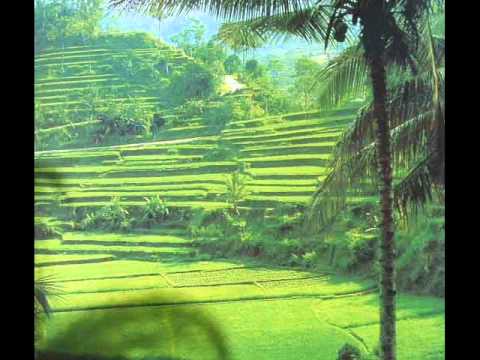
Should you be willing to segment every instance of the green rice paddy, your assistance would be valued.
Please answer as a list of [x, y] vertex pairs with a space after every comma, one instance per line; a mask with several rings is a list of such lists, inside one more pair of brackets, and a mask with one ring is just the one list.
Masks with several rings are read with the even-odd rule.
[[[36, 254], [36, 277], [49, 277], [55, 281], [57, 291], [49, 297], [54, 313], [46, 324], [46, 336], [39, 346], [46, 349], [84, 354], [89, 353], [136, 358], [159, 356], [185, 357], [193, 359], [220, 359], [217, 341], [212, 343], [212, 328], [222, 334], [221, 343], [226, 346], [232, 359], [309, 359], [313, 358], [332, 359], [345, 341], [357, 345], [365, 354], [374, 351], [378, 340], [379, 322], [378, 295], [374, 280], [336, 275], [326, 267], [323, 271], [314, 272], [235, 261], [200, 261], [189, 256], [190, 240], [178, 229], [155, 230], [133, 234], [82, 232], [66, 232], [61, 240], [37, 240], [36, 250], [55, 249], [59, 255]], [[399, 359], [444, 359], [444, 300], [436, 298], [399, 294], [398, 303]], [[104, 250], [102, 255], [76, 255], [80, 250], [88, 251], [93, 248]], [[169, 257], [158, 257], [153, 261], [147, 261], [153, 250], [159, 255], [172, 252]], [[141, 260], [129, 259], [128, 249], [133, 253], [144, 253]], [[95, 263], [82, 262], [70, 263], [66, 261], [83, 260], [94, 257], [100, 261]], [[86, 332], [96, 335], [79, 341]], [[63, 256], [66, 263], [56, 263]], [[124, 244], [120, 253], [118, 243]], [[38, 266], [48, 261], [50, 265]]]
[[[312, 272], [230, 260], [216, 261], [199, 261], [187, 232], [168, 228], [135, 233], [65, 232], [62, 239], [38, 240], [35, 244], [35, 276], [52, 278], [59, 290], [49, 298], [54, 313], [46, 323], [46, 335], [39, 345], [40, 349], [112, 356], [125, 356], [134, 359], [157, 356], [194, 359], [221, 359], [225, 347], [231, 359], [335, 359], [338, 349], [348, 341], [369, 354], [375, 351], [379, 335], [378, 295], [374, 280], [336, 275], [326, 266], [322, 271]], [[249, 177], [247, 184], [248, 194], [240, 204], [243, 209], [262, 208], [272, 209], [280, 205], [307, 205], [312, 193], [328, 174], [330, 154], [340, 131], [353, 118], [356, 108], [352, 106], [338, 111], [299, 113], [230, 123], [217, 135], [202, 134], [203, 126], [169, 128], [165, 140], [148, 143], [37, 152], [35, 158], [35, 198], [40, 211], [54, 206], [61, 210], [94, 209], [111, 203], [111, 198], [116, 197], [126, 206], [137, 207], [145, 204], [145, 197], [157, 195], [166, 200], [169, 208], [194, 208], [211, 209], [227, 207], [225, 178], [237, 169], [244, 169]], [[122, 52], [99, 48], [77, 47], [43, 54], [36, 59], [36, 70], [40, 73], [59, 66], [60, 58], [64, 66], [82, 69], [77, 75], [61, 78], [37, 77], [36, 96], [48, 107], [77, 107], [81, 89], [94, 83], [105, 87], [119, 85], [105, 62], [113, 55], [122, 56]], [[444, 303], [442, 299], [400, 294], [398, 300], [398, 360], [444, 359]], [[209, 158], [218, 145], [237, 149], [237, 156], [222, 161]], [[173, 49], [164, 48], [165, 55], [180, 63], [187, 58]], [[161, 101], [141, 92], [138, 99], [149, 106]], [[351, 202], [376, 201], [369, 193], [350, 197]], [[136, 49], [137, 53], [150, 57], [152, 49]], [[199, 135], [188, 135], [192, 129]]]

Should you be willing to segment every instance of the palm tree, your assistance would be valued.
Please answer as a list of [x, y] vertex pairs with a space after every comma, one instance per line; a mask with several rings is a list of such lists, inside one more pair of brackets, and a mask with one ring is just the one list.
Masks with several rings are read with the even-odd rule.
[[172, 14], [180, 14], [196, 9], [209, 12], [218, 17], [238, 22], [226, 26], [234, 26], [236, 30], [253, 34], [264, 40], [280, 35], [296, 35], [308, 40], [324, 41], [327, 46], [332, 34], [336, 41], [341, 42], [345, 41], [349, 29], [358, 30], [356, 35], [352, 30], [353, 35], [359, 37], [371, 82], [373, 95], [372, 112], [376, 125], [375, 148], [380, 186], [380, 203], [382, 218], [381, 267], [381, 355], [384, 360], [396, 359], [395, 301], [396, 297], [395, 276], [395, 254], [393, 204], [393, 185], [391, 139], [391, 129], [387, 109], [388, 99], [386, 69], [387, 64], [396, 63], [401, 66], [413, 66], [413, 56], [419, 39], [418, 22], [433, 6], [433, 2], [443, 3], [442, 0], [310, 0], [256, 1], [240, 0], [236, 1], [182, 0], [109, 0], [113, 6], [123, 6], [146, 10], [150, 9], [154, 6]]
[[[443, 36], [433, 36], [427, 21], [416, 54], [416, 73], [411, 75], [395, 66], [389, 66], [390, 84], [388, 91], [390, 95], [386, 107], [392, 129], [390, 135], [394, 157], [393, 162], [397, 182], [394, 187], [394, 203], [400, 215], [406, 218], [433, 197], [433, 191], [442, 196], [444, 188], [444, 77], [445, 45]], [[359, 183], [367, 178], [375, 179], [376, 164], [373, 104], [370, 100], [344, 134], [336, 146], [331, 167], [332, 171], [314, 195], [309, 215], [310, 224], [315, 226], [317, 230], [325, 226], [344, 208], [348, 189], [359, 187]], [[362, 48], [355, 44], [333, 60], [318, 74], [315, 86], [322, 86], [320, 93], [320, 102], [323, 107], [337, 106], [342, 100], [358, 96], [365, 96], [370, 86], [366, 72], [367, 65], [364, 60]]]

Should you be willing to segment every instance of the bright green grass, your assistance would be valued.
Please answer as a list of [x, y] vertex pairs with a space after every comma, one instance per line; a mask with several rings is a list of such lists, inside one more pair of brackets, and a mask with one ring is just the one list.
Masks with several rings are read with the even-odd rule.
[[288, 187], [293, 186], [316, 186], [318, 182], [316, 179], [261, 179], [254, 179], [249, 181], [248, 185], [251, 186], [259, 185], [260, 186], [281, 186], [283, 185]]
[[58, 293], [63, 294], [88, 293], [108, 292], [127, 291], [151, 289], [157, 289], [166, 288], [170, 286], [163, 275], [145, 275], [143, 276], [138, 276], [127, 278], [115, 278], [91, 280], [73, 281], [69, 281], [63, 282], [57, 285]]
[[[414, 319], [403, 320], [397, 321], [397, 346], [398, 352], [397, 356], [399, 360], [413, 360], [417, 359], [422, 360], [441, 360], [445, 359], [445, 314], [438, 314], [427, 317]], [[379, 324], [359, 327], [353, 329], [354, 333], [364, 339], [369, 349], [373, 349], [377, 347], [380, 330]]]
[[[216, 209], [220, 209], [230, 207], [227, 203], [223, 202], [207, 201], [175, 201], [169, 200], [168, 204], [170, 208], [188, 208], [209, 209], [211, 210]], [[62, 206], [67, 207], [74, 207], [76, 208], [85, 207], [89, 208], [94, 207], [102, 207], [111, 204], [111, 201], [86, 201], [82, 202], [74, 202], [70, 203], [62, 204]], [[133, 207], [145, 205], [145, 201], [136, 201], [120, 200], [119, 203], [124, 206], [133, 206]]]
[[272, 193], [279, 194], [287, 192], [293, 192], [291, 193], [302, 192], [308, 192], [313, 193], [315, 189], [315, 186], [293, 185], [289, 186], [273, 185], [265, 186], [253, 185], [248, 185], [247, 188], [250, 191], [254, 193]]
[[72, 185], [85, 184], [86, 186], [103, 185], [141, 184], [152, 184], [157, 183], [176, 184], [180, 184], [184, 182], [199, 181], [197, 182], [208, 181], [214, 181], [225, 182], [225, 174], [217, 173], [212, 174], [198, 174], [155, 177], [142, 177], [104, 178], [87, 178], [83, 179], [63, 178], [62, 177], [56, 178], [36, 178], [35, 181], [38, 184], [59, 184]]
[[[135, 308], [66, 313], [56, 313], [49, 322], [48, 338], [42, 345], [59, 350], [69, 350], [79, 354], [88, 350], [95, 353], [111, 356], [118, 355], [128, 355], [133, 357], [152, 356], [173, 356], [194, 359], [216, 359], [212, 345], [203, 335], [206, 329], [197, 329], [192, 321], [202, 315], [219, 326], [233, 359], [334, 359], [339, 348], [347, 341], [362, 349], [363, 345], [347, 331], [331, 325], [315, 316], [313, 309], [321, 306], [328, 301], [313, 299], [289, 299], [291, 300], [248, 301], [199, 305]], [[444, 359], [444, 318], [440, 315], [416, 320], [398, 321], [399, 338], [398, 345], [399, 360]], [[374, 347], [378, 338], [378, 325], [355, 329], [355, 334], [360, 335], [370, 349]], [[81, 336], [95, 332], [96, 336]]]
[[155, 171], [179, 169], [200, 169], [204, 167], [229, 167], [237, 165], [237, 162], [227, 161], [220, 161], [216, 162], [199, 162], [180, 164], [154, 165], [142, 165], [141, 163], [133, 166], [129, 166], [125, 167], [121, 165], [113, 166], [83, 166], [61, 167], [35, 167], [35, 173], [56, 173], [60, 174], [73, 173], [87, 173], [98, 174], [125, 170], [132, 171], [142, 171], [146, 170]]
[[[370, 294], [365, 296], [340, 299], [324, 302], [314, 309], [316, 316], [343, 328], [353, 328], [375, 324], [378, 324], [380, 320], [379, 313], [379, 302], [377, 294]], [[397, 299], [397, 319], [402, 320], [444, 313], [445, 309], [445, 305], [443, 299], [431, 297], [400, 294]]]
[[[269, 134], [247, 135], [240, 136], [233, 138], [225, 138], [233, 142], [231, 143], [244, 145], [263, 143], [271, 143], [283, 141], [287, 142], [291, 139], [304, 137], [309, 138], [315, 138], [319, 139], [328, 138], [330, 139], [341, 134], [341, 132], [330, 133], [318, 133], [322, 128], [312, 128], [308, 129], [293, 130], [280, 132], [274, 132]], [[314, 133], [317, 136], [313, 137]]]
[[199, 286], [216, 285], [240, 283], [256, 281], [263, 281], [289, 279], [294, 279], [312, 277], [312, 274], [304, 271], [296, 271], [280, 269], [256, 267], [254, 268], [245, 268], [239, 269], [221, 270], [208, 272], [182, 273], [171, 274], [167, 276], [173, 285], [181, 287], [192, 286]]
[[[87, 241], [91, 242], [96, 241], [100, 243], [118, 242], [121, 241], [127, 243], [137, 244], [141, 243], [154, 244], [158, 243], [161, 244], [190, 244], [190, 240], [183, 237], [177, 236], [170, 234], [149, 234], [135, 233], [125, 234], [115, 233], [81, 232], [68, 232], [63, 234], [63, 242], [67, 244], [72, 241], [77, 242]], [[179, 230], [172, 230], [172, 234], [178, 234]]]
[[187, 254], [191, 252], [191, 250], [187, 248], [173, 247], [161, 247], [129, 245], [115, 245], [109, 246], [90, 244], [84, 244], [76, 245], [68, 244], [68, 242], [63, 243], [59, 240], [43, 240], [35, 242], [35, 251], [55, 251], [69, 253], [83, 253], [81, 252], [90, 253], [107, 253], [111, 252], [116, 253], [123, 253], [127, 254], [132, 253], [158, 254], [171, 255]]
[[141, 289], [134, 291], [122, 291], [73, 294], [63, 294], [61, 299], [51, 298], [51, 307], [57, 311], [90, 309], [115, 307], [172, 304], [225, 301], [236, 301], [241, 300], [301, 296], [332, 296], [359, 292], [371, 288], [372, 284], [368, 282], [352, 281], [344, 281], [337, 279], [320, 280], [305, 287], [300, 279], [299, 285], [283, 287], [276, 280], [273, 287], [264, 287], [262, 282], [259, 286], [253, 283], [256, 278], [251, 278], [251, 284], [240, 283], [220, 284], [213, 286], [200, 286], [185, 287], [157, 289]]
[[326, 175], [330, 169], [324, 167], [316, 166], [291, 166], [289, 167], [280, 167], [258, 168], [252, 168], [249, 170], [254, 176], [283, 175], [303, 175], [307, 176], [316, 175]]
[[[56, 314], [49, 327], [49, 337], [46, 343], [50, 348], [70, 350], [77, 353], [89, 351], [109, 356], [126, 355], [137, 359], [147, 356], [171, 356], [177, 358], [200, 359], [221, 359], [215, 353], [215, 347], [205, 335], [207, 323], [194, 324], [195, 319], [206, 317], [220, 328], [220, 332], [225, 337], [226, 347], [230, 350], [232, 359], [291, 359], [294, 353], [296, 359], [329, 359], [334, 357], [339, 347], [352, 339], [349, 335], [324, 323], [315, 321], [309, 306], [315, 301], [304, 301], [299, 303], [294, 301], [248, 302], [202, 306], [126, 309], [107, 310], [83, 313]], [[85, 333], [95, 333], [97, 336], [81, 337]]]
[[[302, 127], [319, 125], [323, 125], [325, 122], [329, 122], [333, 120], [339, 120], [348, 119], [352, 117], [339, 116], [341, 117], [331, 117], [307, 119], [303, 120], [290, 121], [284, 120], [281, 122], [263, 126], [256, 126], [232, 129], [226, 129], [222, 132], [226, 135], [243, 134], [247, 134], [251, 132], [259, 133], [260, 132], [266, 132], [274, 130], [286, 129]], [[324, 127], [325, 131], [329, 131], [328, 125]], [[260, 119], [255, 119], [252, 121], [257, 121]]]
[[[216, 136], [203, 136], [199, 137], [193, 137], [170, 140], [166, 140], [144, 143], [137, 143], [125, 145], [115, 145], [99, 147], [94, 147], [78, 149], [52, 150], [39, 151], [35, 153], [36, 158], [46, 158], [50, 156], [58, 158], [58, 157], [65, 158], [73, 156], [77, 158], [89, 154], [93, 156], [100, 152], [117, 151], [124, 151], [133, 152], [138, 151], [140, 155], [143, 151], [162, 150], [166, 150], [164, 151], [175, 149], [179, 150], [186, 149], [200, 149], [205, 150], [212, 149], [214, 145], [213, 144], [219, 138]], [[199, 144], [199, 142], [208, 142], [209, 140], [212, 144]], [[180, 146], [183, 144], [187, 144], [188, 145]]]
[[251, 195], [247, 196], [245, 200], [250, 201], [263, 202], [261, 201], [270, 202], [294, 203], [306, 203], [311, 200], [311, 195], [302, 196], [294, 195], [274, 195], [268, 194], [270, 195]]
[[193, 197], [201, 197], [207, 195], [208, 191], [202, 190], [169, 190], [167, 191], [163, 191], [160, 193], [157, 191], [136, 191], [132, 192], [124, 191], [113, 191], [105, 192], [107, 191], [89, 192], [86, 191], [82, 192], [71, 192], [61, 198], [64, 199], [80, 199], [84, 198], [107, 197], [113, 197], [120, 196], [123, 198], [144, 196], [145, 197], [149, 197], [157, 195], [161, 195], [163, 197], [180, 197], [184, 196]]
[[135, 275], [142, 275], [168, 273], [182, 271], [205, 271], [234, 268], [244, 266], [235, 261], [206, 261], [184, 262], [153, 262], [133, 260], [116, 260], [102, 264], [67, 265], [59, 267], [53, 266], [46, 268], [40, 268], [35, 270], [35, 275], [39, 277], [42, 276], [51, 276], [58, 281], [96, 279], [101, 278], [124, 277]]
[[35, 266], [40, 265], [53, 264], [57, 265], [63, 263], [77, 262], [78, 261], [103, 260], [105, 261], [114, 259], [114, 256], [107, 254], [80, 255], [55, 255], [35, 254], [34, 258]]
[[86, 187], [62, 186], [60, 189], [58, 186], [50, 184], [49, 185], [35, 186], [35, 193], [49, 193], [61, 191], [64, 192], [93, 191], [115, 191], [122, 192], [135, 191], [140, 193], [143, 191], [154, 191], [161, 195], [163, 191], [174, 190], [191, 190], [198, 189], [196, 190], [214, 191], [221, 193], [225, 193], [225, 186], [223, 185], [212, 183], [186, 183], [182, 184], [151, 185], [128, 185], [124, 186], [120, 185], [114, 186], [84, 186]]
[[255, 157], [247, 157], [239, 159], [241, 161], [249, 162], [256, 163], [254, 162], [275, 161], [298, 160], [309, 160], [313, 159], [322, 160], [329, 160], [332, 156], [329, 154], [291, 154], [289, 155], [278, 155]]
[[336, 143], [332, 141], [318, 143], [298, 144], [293, 144], [270, 146], [265, 146], [261, 145], [248, 147], [241, 150], [241, 152], [263, 151], [285, 149], [290, 149], [310, 147], [333, 147]]

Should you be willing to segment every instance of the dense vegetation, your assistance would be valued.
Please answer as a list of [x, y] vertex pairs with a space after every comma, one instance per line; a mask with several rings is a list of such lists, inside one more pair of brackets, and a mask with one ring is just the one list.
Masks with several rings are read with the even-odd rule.
[[[376, 168], [372, 97], [363, 50], [354, 44], [326, 63], [307, 57], [272, 58], [265, 62], [245, 53], [247, 48], [261, 46], [232, 36], [232, 29], [240, 30], [241, 23], [223, 25], [218, 35], [206, 40], [204, 25], [195, 19], [171, 40], [175, 47], [145, 33], [101, 32], [99, 23], [103, 15], [102, 1], [39, 1], [35, 3], [36, 30], [35, 85], [35, 212], [36, 317], [51, 332], [37, 335], [39, 348], [62, 358], [62, 352], [133, 358], [163, 356], [196, 358], [207, 353], [222, 358], [228, 350], [234, 358], [259, 358], [251, 344], [261, 340], [265, 358], [359, 358], [375, 358], [379, 355], [377, 279], [382, 273], [380, 265], [381, 222], [375, 178]], [[393, 99], [386, 107], [391, 118], [396, 212], [396, 263], [398, 295], [398, 359], [439, 359], [444, 357], [443, 330], [445, 252], [443, 186], [430, 170], [443, 167], [443, 157], [432, 151], [443, 147], [442, 128], [429, 137], [431, 127], [443, 107], [444, 47], [441, 15], [435, 15], [421, 37], [416, 74], [392, 64], [388, 69], [387, 87]], [[205, 302], [227, 338], [219, 337], [217, 327], [200, 312], [199, 324], [191, 325], [192, 310]], [[113, 334], [121, 325], [132, 329], [147, 322], [148, 335], [129, 330], [130, 344]], [[246, 320], [260, 321], [267, 325], [259, 339], [253, 338]], [[189, 304], [185, 312], [176, 306], [164, 314], [149, 305]], [[95, 339], [80, 341], [82, 334], [96, 331]], [[167, 328], [172, 332], [161, 340], [154, 334]], [[274, 320], [280, 311], [289, 321]], [[89, 315], [87, 321], [76, 313], [80, 310]], [[52, 320], [43, 317], [51, 312], [58, 313]], [[174, 345], [177, 337], [191, 340]], [[300, 336], [305, 343], [287, 340]], [[285, 341], [279, 346], [272, 343], [273, 339]], [[211, 339], [195, 338], [200, 332]]]

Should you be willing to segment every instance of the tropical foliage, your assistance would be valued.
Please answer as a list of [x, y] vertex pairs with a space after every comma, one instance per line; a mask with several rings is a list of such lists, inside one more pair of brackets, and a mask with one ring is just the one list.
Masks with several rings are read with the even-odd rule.
[[[388, 91], [390, 98], [387, 104], [387, 110], [392, 128], [390, 132], [395, 173], [394, 197], [396, 206], [402, 216], [407, 216], [429, 201], [433, 200], [442, 201], [444, 182], [444, 103], [445, 87], [444, 83], [445, 45], [443, 38], [433, 36], [429, 26], [426, 26], [417, 54], [416, 70], [414, 75], [392, 64]], [[316, 225], [324, 226], [344, 207], [348, 191], [355, 188], [366, 191], [376, 184], [377, 160], [375, 142], [375, 128], [372, 99], [370, 103], [363, 107], [357, 118], [350, 126], [336, 146], [332, 166], [333, 170], [314, 196], [311, 213]], [[346, 98], [367, 95], [369, 86], [365, 73], [366, 66], [361, 48], [354, 46], [328, 64], [319, 74], [318, 83], [322, 84], [321, 95], [322, 106], [334, 106]], [[373, 183], [365, 184], [363, 179], [372, 179]]]

